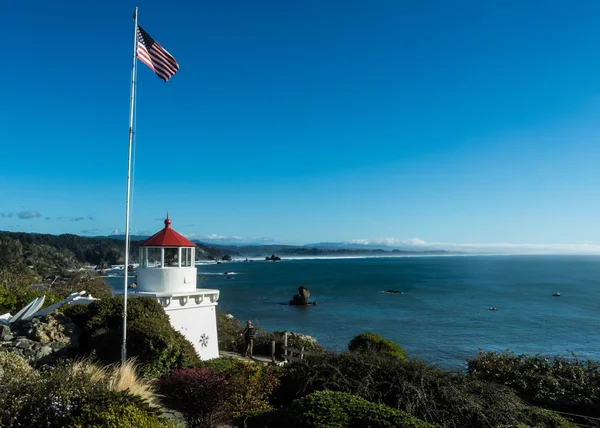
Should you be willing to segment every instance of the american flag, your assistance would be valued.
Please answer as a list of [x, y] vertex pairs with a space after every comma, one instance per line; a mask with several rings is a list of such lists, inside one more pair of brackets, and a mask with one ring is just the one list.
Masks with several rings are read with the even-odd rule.
[[153, 39], [152, 39], [148, 33], [139, 26], [138, 25], [137, 30], [138, 43], [137, 44], [137, 57], [157, 74], [159, 78], [163, 79], [165, 82], [177, 72], [180, 67], [174, 57], [167, 52], [164, 48]]

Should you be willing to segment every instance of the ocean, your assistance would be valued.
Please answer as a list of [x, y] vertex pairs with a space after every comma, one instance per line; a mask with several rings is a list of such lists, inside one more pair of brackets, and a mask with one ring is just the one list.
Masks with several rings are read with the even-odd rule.
[[[242, 320], [250, 319], [266, 330], [286, 330], [311, 335], [329, 349], [344, 350], [351, 338], [362, 332], [371, 331], [400, 344], [408, 354], [447, 369], [463, 370], [469, 358], [476, 356], [479, 348], [485, 351], [502, 351], [510, 349], [518, 353], [536, 353], [568, 355], [572, 351], [580, 358], [600, 360], [598, 337], [600, 330], [600, 256], [430, 256], [424, 257], [314, 259], [293, 259], [276, 262], [261, 261], [198, 265], [198, 287], [220, 289], [219, 307]], [[301, 284], [307, 287], [316, 306], [299, 307], [287, 305]], [[108, 278], [112, 286], [122, 286], [117, 278]], [[387, 289], [402, 291], [402, 295], [385, 293]], [[560, 297], [552, 296], [559, 291]]]

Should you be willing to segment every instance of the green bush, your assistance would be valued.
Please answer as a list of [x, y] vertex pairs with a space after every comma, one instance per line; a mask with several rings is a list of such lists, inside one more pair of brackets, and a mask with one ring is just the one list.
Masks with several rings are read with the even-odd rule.
[[226, 373], [230, 374], [235, 372], [240, 364], [244, 364], [238, 359], [233, 357], [221, 357], [213, 359], [200, 362], [200, 366], [205, 367], [209, 369], [214, 372], [221, 373]]
[[[128, 358], [135, 358], [140, 367], [141, 374], [146, 377], [156, 377], [169, 372], [174, 368], [193, 366], [201, 363], [190, 342], [172, 328], [168, 316], [159, 303], [153, 299], [144, 297], [136, 297], [128, 301], [127, 352]], [[82, 330], [79, 350], [80, 356], [93, 355], [103, 363], [114, 363], [120, 361], [120, 350], [122, 338], [122, 296], [116, 296], [86, 305], [86, 310], [76, 307], [70, 308], [65, 311]]]
[[[87, 425], [93, 414], [109, 410], [116, 416], [129, 412], [126, 408], [135, 407], [139, 418], [146, 414], [148, 420], [156, 420], [152, 416], [156, 410], [139, 395], [134, 395], [128, 391], [116, 391], [111, 387], [110, 380], [102, 370], [89, 366], [89, 370], [81, 370], [82, 365], [63, 363], [55, 367], [48, 367], [34, 375], [25, 376], [18, 381], [0, 382], [0, 426], [7, 428], [26, 427], [46, 427], [53, 428], [73, 426], [77, 423]], [[113, 426], [131, 426], [122, 421]]]
[[270, 401], [274, 389], [280, 384], [274, 368], [257, 364], [251, 364], [240, 362], [226, 380], [226, 401], [231, 409], [234, 418], [239, 418], [257, 413], [262, 412], [271, 408]]
[[484, 353], [480, 351], [477, 357], [468, 362], [468, 372], [471, 376], [488, 381], [510, 386], [525, 400], [534, 404], [556, 410], [595, 417], [600, 417], [600, 363], [593, 361], [581, 361], [574, 356], [570, 358], [523, 355], [517, 355], [509, 351], [501, 353], [495, 352]]
[[18, 355], [10, 352], [0, 351], [0, 384], [11, 381], [19, 382], [29, 376], [34, 376], [38, 373], [27, 363], [25, 359]]
[[524, 404], [510, 388], [463, 375], [448, 372], [413, 359], [399, 360], [373, 353], [348, 352], [343, 354], [327, 353], [307, 357], [304, 361], [291, 365], [281, 379], [281, 385], [274, 394], [275, 404], [285, 405], [296, 399], [316, 391], [329, 390], [347, 393], [406, 412], [425, 421], [449, 427], [474, 428], [494, 427], [501, 424], [532, 424], [539, 415], [530, 407]]
[[262, 412], [271, 408], [270, 402], [272, 393], [279, 384], [279, 377], [283, 370], [276, 366], [265, 366], [241, 361], [231, 357], [223, 357], [202, 362], [202, 366], [207, 368], [216, 373], [223, 373], [227, 375], [226, 383], [225, 401], [231, 409], [232, 415], [237, 418]]
[[242, 352], [244, 344], [244, 340], [239, 334], [243, 332], [244, 327], [240, 321], [232, 317], [227, 317], [227, 313], [218, 309], [216, 312], [217, 328], [219, 348], [221, 350], [233, 352]]
[[132, 405], [121, 405], [112, 403], [99, 406], [89, 406], [85, 407], [80, 415], [74, 418], [70, 427], [77, 428], [130, 428], [134, 427], [139, 428], [170, 428], [175, 426], [171, 423], [155, 414], [144, 411]]
[[277, 427], [284, 426], [292, 428], [310, 428], [314, 427], [333, 428], [367, 427], [374, 428], [429, 428], [435, 426], [405, 413], [380, 404], [375, 404], [361, 398], [342, 392], [322, 391], [313, 393], [301, 399], [294, 401], [291, 405], [280, 411], [269, 412], [250, 419], [247, 423], [247, 427]]
[[42, 294], [33, 290], [31, 286], [36, 279], [32, 272], [26, 269], [21, 269], [15, 270], [7, 266], [0, 269], [0, 313], [9, 312], [13, 314], [35, 298]]
[[376, 334], [370, 332], [366, 332], [354, 337], [349, 343], [348, 348], [351, 351], [366, 352], [375, 352], [392, 357], [400, 359], [406, 359], [406, 353], [399, 345]]

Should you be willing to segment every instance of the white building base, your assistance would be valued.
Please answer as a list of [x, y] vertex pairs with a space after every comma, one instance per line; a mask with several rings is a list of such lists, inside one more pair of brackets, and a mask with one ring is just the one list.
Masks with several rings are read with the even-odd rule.
[[130, 297], [141, 296], [154, 298], [159, 302], [169, 316], [171, 324], [175, 330], [183, 334], [193, 345], [197, 353], [203, 361], [219, 357], [216, 317], [216, 308], [219, 296], [219, 290], [209, 289], [195, 289], [194, 291], [180, 292], [140, 292], [127, 290]]

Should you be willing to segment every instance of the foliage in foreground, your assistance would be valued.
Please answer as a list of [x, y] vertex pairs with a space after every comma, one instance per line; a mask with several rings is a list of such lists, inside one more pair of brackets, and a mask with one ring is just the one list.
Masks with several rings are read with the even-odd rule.
[[[127, 312], [128, 320], [127, 328], [128, 348], [128, 357], [135, 358], [140, 367], [140, 372], [147, 377], [156, 377], [169, 372], [174, 368], [194, 366], [200, 364], [200, 360], [193, 348], [192, 344], [172, 328], [168, 316], [158, 302], [153, 299], [145, 297], [137, 297], [129, 300]], [[102, 362], [108, 364], [120, 361], [120, 347], [122, 336], [122, 296], [116, 296], [86, 305], [75, 306], [65, 311], [82, 330], [79, 350], [80, 356], [93, 355]]]
[[468, 370], [469, 374], [480, 379], [509, 386], [517, 391], [518, 395], [528, 402], [545, 407], [561, 411], [589, 416], [600, 417], [600, 363], [593, 361], [582, 361], [574, 357], [569, 359], [556, 356], [551, 358], [540, 355], [517, 355], [509, 351], [501, 353], [495, 352], [484, 353], [480, 351], [478, 357], [468, 361]]
[[246, 426], [250, 428], [276, 427], [303, 428], [342, 428], [359, 427], [382, 428], [429, 428], [435, 426], [405, 413], [380, 404], [375, 404], [361, 398], [343, 392], [322, 391], [315, 392], [293, 402], [284, 409], [268, 412], [262, 414], [246, 420]]
[[406, 354], [403, 348], [397, 344], [374, 333], [369, 332], [365, 332], [354, 337], [349, 343], [348, 348], [350, 351], [361, 352], [374, 352], [394, 358], [401, 359], [401, 360], [406, 359]]
[[162, 376], [159, 380], [159, 391], [165, 398], [166, 402], [169, 407], [182, 413], [188, 427], [194, 427], [211, 428], [230, 421], [232, 419], [231, 410], [225, 403], [226, 388], [225, 381], [229, 376], [225, 373], [216, 373], [207, 368], [185, 368], [174, 370], [168, 375]]
[[226, 386], [226, 402], [230, 409], [234, 418], [240, 418], [244, 416], [271, 409], [270, 403], [271, 397], [274, 391], [279, 385], [279, 376], [281, 376], [282, 369], [275, 366], [264, 366], [260, 364], [250, 364], [231, 358], [219, 358], [202, 363], [213, 371], [219, 373], [226, 373], [228, 376], [225, 382]]
[[293, 400], [317, 391], [328, 390], [343, 392], [363, 398], [371, 402], [385, 405], [405, 412], [425, 421], [447, 427], [473, 428], [494, 427], [501, 424], [523, 424], [553, 427], [566, 427], [571, 426], [567, 421], [553, 413], [525, 405], [510, 388], [463, 375], [450, 373], [413, 359], [402, 360], [394, 359], [373, 353], [369, 354], [349, 352], [341, 354], [329, 353], [308, 357], [302, 362], [292, 365], [281, 380], [281, 386], [275, 394], [279, 404], [287, 405]]
[[162, 376], [159, 381], [160, 390], [169, 405], [183, 414], [185, 419], [189, 426], [211, 427], [250, 415], [266, 411], [271, 408], [269, 401], [274, 390], [279, 382], [276, 374], [280, 369], [276, 367], [265, 367], [261, 365], [242, 362], [232, 358], [220, 358], [204, 362], [203, 367], [181, 369], [175, 370], [168, 375]]
[[[168, 423], [158, 416], [157, 409], [153, 404], [155, 400], [153, 391], [149, 384], [137, 378], [131, 364], [106, 368], [85, 361], [73, 363], [63, 363], [55, 367], [47, 367], [40, 371], [34, 371], [26, 376], [4, 377], [0, 383], [0, 426], [8, 428], [19, 427], [43, 427], [92, 426], [125, 427], [136, 426], [152, 428], [169, 427]], [[1, 367], [3, 371], [12, 370], [21, 364], [14, 365], [14, 361]], [[17, 356], [0, 359], [0, 361], [7, 361]]]

